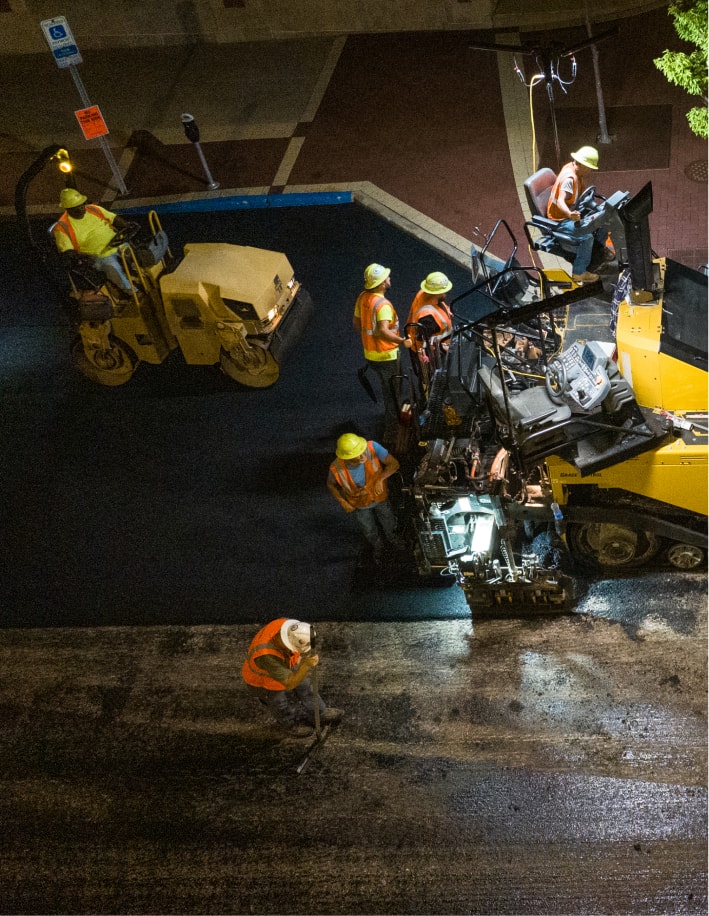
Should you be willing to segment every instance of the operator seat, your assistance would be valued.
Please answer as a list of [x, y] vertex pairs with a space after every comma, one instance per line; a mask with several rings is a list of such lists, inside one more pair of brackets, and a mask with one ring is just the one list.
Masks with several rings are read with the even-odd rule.
[[[557, 176], [551, 168], [541, 168], [523, 182], [532, 220], [525, 222], [525, 231], [532, 249], [541, 250], [573, 260], [578, 243], [578, 239], [568, 232], [560, 229], [558, 221], [547, 218], [547, 204]], [[538, 231], [532, 235], [533, 229]]]
[[[553, 452], [562, 453], [567, 443], [565, 429], [572, 417], [572, 412], [567, 404], [557, 404], [551, 400], [544, 385], [518, 391], [508, 390], [509, 418], [520, 453], [523, 460], [534, 456], [535, 460]], [[484, 361], [478, 370], [478, 378], [489, 395], [497, 422], [507, 426], [504, 396], [498, 368]]]
[[[571, 410], [567, 404], [555, 404], [549, 396], [543, 384], [532, 388], [526, 388], [522, 391], [508, 391], [507, 396], [512, 424], [518, 432], [522, 433], [550, 428], [566, 422], [571, 416]], [[498, 368], [484, 363], [478, 370], [478, 377], [491, 396], [495, 407], [495, 412], [500, 419], [505, 419], [505, 402]]]
[[557, 176], [550, 168], [542, 168], [524, 181], [524, 186], [527, 200], [532, 216], [547, 218], [547, 206], [550, 195]]

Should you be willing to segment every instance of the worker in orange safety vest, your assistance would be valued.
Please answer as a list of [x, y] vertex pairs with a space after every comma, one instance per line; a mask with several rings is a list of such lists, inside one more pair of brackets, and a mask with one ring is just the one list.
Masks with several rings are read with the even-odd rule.
[[445, 300], [445, 295], [451, 290], [453, 285], [446, 275], [437, 271], [431, 273], [423, 280], [411, 306], [407, 320], [407, 329], [413, 341], [412, 348], [416, 353], [423, 349], [423, 341], [417, 328], [409, 328], [408, 325], [420, 325], [426, 339], [449, 336], [453, 326], [452, 314]]
[[[583, 146], [571, 154], [571, 160], [562, 167], [551, 190], [547, 205], [547, 217], [558, 222], [559, 226], [575, 237], [577, 244], [572, 269], [572, 279], [580, 285], [597, 281], [600, 277], [588, 269], [592, 259], [594, 235], [581, 227], [582, 214], [577, 208], [577, 204], [586, 189], [586, 177], [598, 169], [599, 155], [597, 150], [590, 146]], [[605, 239], [604, 230], [599, 230], [598, 240], [603, 246]]]
[[394, 444], [398, 431], [400, 388], [400, 370], [399, 347], [411, 348], [411, 340], [399, 333], [399, 323], [396, 311], [386, 295], [391, 285], [391, 269], [375, 263], [369, 265], [364, 272], [364, 289], [356, 300], [353, 319], [354, 328], [361, 336], [366, 365], [379, 376], [384, 406], [384, 419], [383, 442], [388, 447]]
[[[279, 724], [292, 737], [305, 738], [312, 735], [315, 722], [315, 697], [311, 683], [307, 676], [319, 662], [319, 656], [311, 653], [311, 625], [295, 619], [282, 617], [272, 621], [260, 629], [251, 642], [247, 655], [242, 667], [242, 676], [250, 693], [266, 706]], [[324, 724], [336, 724], [343, 716], [342, 710], [327, 707], [318, 694], [319, 721]]]
[[336, 460], [331, 463], [327, 481], [329, 491], [346, 512], [352, 513], [364, 537], [372, 548], [375, 565], [382, 565], [386, 558], [387, 545], [397, 549], [401, 548], [401, 541], [397, 534], [397, 519], [388, 501], [386, 480], [399, 470], [399, 461], [380, 444], [351, 433], [345, 433], [338, 438], [336, 450]]

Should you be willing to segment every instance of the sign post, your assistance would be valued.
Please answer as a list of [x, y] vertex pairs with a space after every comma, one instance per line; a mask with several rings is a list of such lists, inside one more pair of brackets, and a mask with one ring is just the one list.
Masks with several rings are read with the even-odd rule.
[[112, 151], [105, 138], [109, 132], [98, 107], [92, 104], [77, 69], [76, 65], [83, 61], [65, 16], [41, 21], [41, 26], [50, 49], [59, 68], [69, 70], [85, 109], [76, 112], [76, 116], [87, 140], [97, 138], [111, 170], [117, 188], [123, 195], [127, 194], [127, 188]]

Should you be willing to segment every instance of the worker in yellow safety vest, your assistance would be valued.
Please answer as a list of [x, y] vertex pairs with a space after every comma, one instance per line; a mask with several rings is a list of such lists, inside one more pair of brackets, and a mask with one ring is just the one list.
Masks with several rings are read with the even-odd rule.
[[128, 224], [123, 218], [96, 204], [87, 204], [87, 197], [74, 188], [63, 188], [60, 197], [60, 206], [64, 208], [64, 213], [50, 229], [59, 253], [67, 256], [70, 261], [84, 255], [91, 258], [96, 269], [102, 271], [120, 292], [130, 295], [131, 287], [122, 265], [119, 250], [112, 242], [118, 231], [127, 228]]

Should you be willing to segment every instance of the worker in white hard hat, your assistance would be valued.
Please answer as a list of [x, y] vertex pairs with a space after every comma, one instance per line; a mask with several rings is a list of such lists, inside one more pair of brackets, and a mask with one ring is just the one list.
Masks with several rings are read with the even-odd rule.
[[391, 284], [391, 269], [373, 262], [364, 270], [364, 289], [356, 300], [353, 321], [355, 330], [360, 334], [365, 358], [368, 366], [376, 372], [380, 380], [384, 409], [384, 421], [383, 440], [388, 447], [394, 444], [398, 429], [400, 390], [399, 347], [411, 348], [411, 340], [400, 333], [398, 317], [392, 304], [386, 296]]
[[64, 208], [64, 213], [50, 229], [59, 253], [67, 255], [70, 263], [80, 255], [90, 256], [96, 269], [102, 271], [120, 292], [130, 295], [131, 287], [123, 268], [117, 247], [111, 244], [117, 232], [127, 228], [129, 224], [120, 216], [96, 204], [87, 204], [87, 197], [74, 188], [67, 187], [62, 190], [60, 197], [60, 206]]
[[[272, 714], [278, 723], [291, 737], [306, 738], [313, 734], [315, 721], [315, 696], [308, 674], [319, 662], [319, 656], [311, 652], [312, 628], [310, 624], [291, 618], [281, 617], [267, 624], [259, 630], [251, 642], [242, 670], [242, 676], [249, 690]], [[327, 707], [318, 693], [319, 723], [335, 725], [343, 716], [342, 710]]]
[[352, 433], [344, 433], [337, 441], [335, 460], [331, 463], [326, 486], [345, 512], [352, 513], [365, 539], [371, 547], [375, 564], [379, 566], [383, 565], [388, 556], [393, 556], [392, 548], [397, 549], [402, 545], [397, 533], [397, 519], [388, 501], [387, 479], [399, 470], [399, 461], [379, 443]]
[[[598, 169], [599, 156], [597, 150], [591, 146], [583, 146], [571, 154], [571, 160], [562, 167], [551, 190], [547, 206], [547, 214], [548, 218], [558, 221], [561, 228], [568, 229], [575, 237], [578, 243], [572, 267], [572, 276], [575, 282], [580, 284], [598, 281], [599, 277], [588, 269], [591, 262], [594, 239], [593, 233], [585, 233], [576, 225], [581, 219], [582, 215], [576, 206], [579, 199], [587, 187], [586, 177]], [[604, 237], [599, 236], [599, 242], [604, 243]]]

